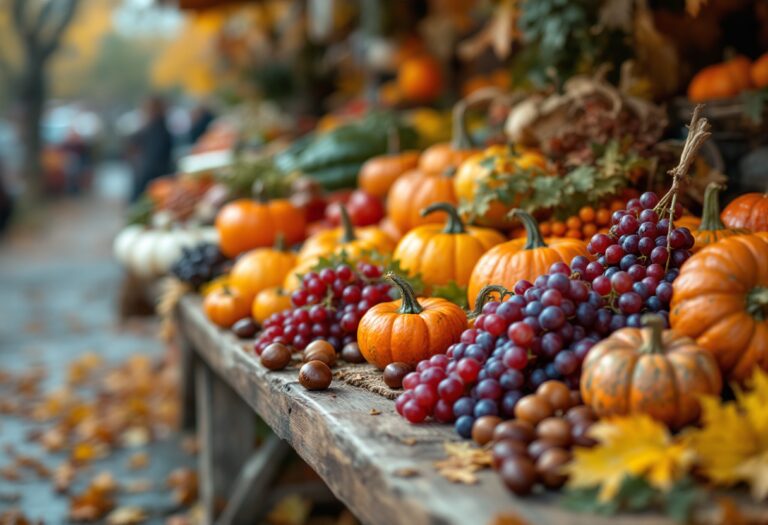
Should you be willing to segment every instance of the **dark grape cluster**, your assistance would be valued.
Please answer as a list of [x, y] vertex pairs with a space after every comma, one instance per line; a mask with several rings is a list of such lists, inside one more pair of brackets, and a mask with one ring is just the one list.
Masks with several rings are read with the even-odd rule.
[[449, 347], [445, 355], [437, 355], [418, 364], [415, 370], [403, 379], [404, 392], [396, 401], [396, 410], [411, 423], [420, 422], [430, 416], [441, 422], [455, 422], [458, 433], [465, 438], [469, 436], [475, 419], [487, 415], [513, 418], [516, 403], [526, 394], [534, 391], [544, 382], [554, 379], [563, 381], [572, 389], [578, 389], [582, 360], [591, 347], [610, 332], [613, 314], [600, 294], [591, 290], [588, 284], [571, 276], [572, 269], [565, 263], [554, 263], [548, 274], [538, 277], [533, 284], [522, 279], [514, 286], [514, 295], [504, 302], [493, 301], [485, 304], [473, 327], [464, 331], [459, 342]]
[[216, 244], [210, 243], [201, 243], [191, 247], [183, 247], [182, 255], [171, 267], [171, 272], [175, 277], [197, 289], [204, 284], [230, 271], [233, 261], [229, 259], [221, 252]]
[[[611, 218], [611, 227], [608, 234], [600, 233], [594, 235], [586, 248], [598, 258], [591, 263], [585, 256], [572, 260], [572, 268], [576, 275], [591, 284], [592, 289], [604, 297], [616, 314], [612, 320], [614, 330], [625, 326], [640, 327], [640, 312], [652, 311], [659, 314], [667, 321], [669, 305], [672, 295], [672, 283], [679, 273], [679, 269], [690, 256], [694, 241], [692, 234], [687, 228], [674, 228], [667, 215], [662, 218], [658, 208], [660, 199], [654, 192], [646, 192], [637, 199], [631, 199], [627, 204], [627, 209], [614, 212]], [[679, 203], [675, 206], [673, 218], [677, 220], [682, 214], [682, 208]]]
[[264, 321], [263, 330], [255, 342], [255, 349], [258, 354], [271, 343], [280, 343], [291, 346], [297, 350], [302, 350], [311, 342], [318, 339], [325, 339], [339, 352], [345, 344], [356, 341], [357, 328], [361, 318], [373, 305], [390, 300], [391, 285], [382, 279], [383, 267], [359, 262], [356, 269], [346, 264], [340, 264], [334, 268], [325, 268], [316, 272], [312, 271], [303, 276], [301, 286], [290, 296], [294, 308], [274, 314]]

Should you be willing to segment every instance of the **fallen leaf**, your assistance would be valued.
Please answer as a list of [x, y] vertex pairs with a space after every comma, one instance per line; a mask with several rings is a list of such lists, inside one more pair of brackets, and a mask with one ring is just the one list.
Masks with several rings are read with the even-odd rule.
[[400, 441], [405, 445], [410, 446], [414, 446], [417, 442], [416, 438], [410, 437], [408, 438], [401, 438]]
[[171, 472], [168, 477], [166, 483], [173, 491], [173, 499], [180, 504], [188, 505], [197, 500], [198, 490], [198, 480], [197, 473], [193, 470], [186, 468], [179, 468]]
[[527, 521], [515, 514], [505, 513], [495, 515], [489, 525], [528, 525]]
[[150, 479], [137, 479], [129, 480], [123, 483], [122, 487], [124, 492], [132, 494], [148, 492], [154, 488], [153, 482]]
[[434, 465], [440, 475], [454, 483], [473, 484], [477, 483], [477, 477], [475, 473], [480, 470], [491, 466], [491, 456], [490, 451], [478, 448], [469, 443], [455, 443], [449, 442], [444, 444], [444, 448], [448, 457], [443, 460], [435, 462]]
[[144, 451], [140, 451], [142, 452], [137, 452], [130, 456], [128, 460], [128, 468], [133, 470], [137, 470], [145, 468], [149, 463], [149, 455]]
[[52, 478], [55, 490], [60, 493], [68, 491], [75, 476], [76, 471], [73, 465], [68, 461], [57, 466], [53, 471]]
[[120, 507], [111, 512], [106, 519], [107, 525], [136, 525], [142, 523], [147, 520], [147, 516], [145, 512], [141, 507], [131, 506], [124, 507]]
[[369, 415], [376, 416], [381, 414], [381, 411], [374, 408], [373, 408], [369, 410]]
[[187, 436], [183, 438], [181, 445], [184, 452], [188, 454], [193, 455], [197, 454], [199, 449], [199, 444], [198, 440], [196, 436]]
[[21, 481], [22, 477], [18, 469], [15, 465], [7, 465], [3, 467], [0, 467], [0, 476], [8, 481], [13, 482]]
[[278, 502], [266, 518], [266, 521], [274, 525], [302, 525], [306, 523], [313, 505], [311, 500], [294, 494], [287, 496]]

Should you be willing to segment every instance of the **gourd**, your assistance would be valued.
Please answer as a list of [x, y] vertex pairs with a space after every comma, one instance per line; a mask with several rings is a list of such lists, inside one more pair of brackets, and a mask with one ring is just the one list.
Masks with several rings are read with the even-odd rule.
[[738, 197], [732, 201], [726, 206], [721, 215], [722, 222], [729, 228], [745, 228], [755, 232], [759, 232], [768, 231], [768, 193], [748, 193]]
[[750, 233], [748, 229], [742, 228], [727, 228], [723, 223], [720, 217], [720, 209], [718, 200], [720, 191], [722, 186], [713, 182], [708, 185], [705, 191], [701, 223], [699, 227], [692, 232], [695, 242], [692, 251], [696, 252], [708, 245], [716, 242], [721, 239], [735, 235]]

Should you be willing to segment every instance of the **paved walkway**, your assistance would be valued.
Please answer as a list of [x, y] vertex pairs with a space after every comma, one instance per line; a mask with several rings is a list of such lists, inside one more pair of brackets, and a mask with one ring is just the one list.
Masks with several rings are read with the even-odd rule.
[[[48, 391], [64, 386], [68, 365], [84, 353], [95, 353], [111, 364], [121, 363], [131, 356], [140, 354], [159, 358], [167, 352], [156, 336], [155, 321], [133, 321], [121, 327], [116, 314], [117, 295], [122, 271], [110, 255], [112, 238], [121, 226], [123, 206], [116, 198], [125, 187], [125, 172], [117, 165], [100, 170], [96, 186], [97, 196], [64, 199], [51, 204], [36, 217], [35, 226], [14, 230], [0, 240], [0, 372], [15, 374], [39, 366], [47, 373], [41, 387]], [[128, 458], [138, 450], [121, 449], [90, 465], [76, 476], [70, 492], [75, 493], [98, 472], [109, 470], [118, 481], [139, 476], [153, 481], [156, 490], [132, 495], [117, 494], [117, 506], [140, 505], [151, 518], [145, 523], [163, 523], [177, 506], [165, 484], [168, 473], [176, 467], [194, 465], [194, 457], [183, 451], [181, 435], [173, 435], [140, 448], [148, 453], [149, 465], [140, 471], [128, 471]], [[53, 524], [66, 523], [69, 510], [69, 498], [55, 493], [50, 480], [25, 474], [20, 481], [9, 480], [7, 476], [0, 477], [0, 514], [12, 505], [20, 508], [27, 517]], [[47, 467], [52, 469], [67, 457], [67, 453], [45, 454], [38, 443], [30, 443], [29, 434], [43, 430], [40, 424], [0, 412], [0, 469], [11, 461], [12, 450], [42, 459]], [[0, 398], [9, 395], [0, 389]]]

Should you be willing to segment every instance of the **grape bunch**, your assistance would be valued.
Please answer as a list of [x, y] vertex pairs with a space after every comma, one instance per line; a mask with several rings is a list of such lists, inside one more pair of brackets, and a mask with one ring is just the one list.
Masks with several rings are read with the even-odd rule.
[[383, 267], [359, 262], [355, 270], [349, 264], [340, 264], [335, 267], [309, 272], [303, 276], [301, 286], [290, 295], [293, 308], [274, 314], [264, 321], [263, 330], [255, 342], [256, 353], [260, 354], [270, 343], [279, 343], [291, 346], [297, 350], [303, 350], [311, 341], [325, 339], [339, 352], [349, 342], [355, 342], [358, 324], [363, 315], [375, 304], [391, 300], [391, 285], [382, 279]]
[[191, 247], [183, 247], [181, 256], [171, 267], [171, 273], [181, 281], [190, 284], [193, 288], [197, 289], [204, 284], [226, 273], [231, 269], [233, 262], [224, 255], [216, 244], [210, 243], [201, 243]]
[[532, 283], [522, 280], [515, 285], [512, 296], [503, 302], [492, 301], [485, 304], [473, 327], [464, 331], [459, 342], [449, 347], [445, 355], [436, 355], [419, 363], [414, 371], [403, 379], [404, 392], [396, 400], [396, 410], [410, 422], [416, 423], [431, 417], [442, 423], [455, 422], [456, 431], [463, 437], [469, 437], [475, 419], [487, 415], [511, 418], [519, 400], [548, 380], [561, 380], [573, 390], [578, 389], [582, 361], [592, 346], [612, 331], [614, 313], [602, 295], [590, 289], [589, 284], [571, 275], [573, 270], [567, 264], [561, 262], [551, 265], [548, 274], [539, 277]]
[[[625, 326], [640, 327], [640, 313], [648, 311], [659, 313], [667, 322], [669, 305], [672, 295], [672, 283], [679, 273], [679, 268], [690, 257], [694, 239], [688, 228], [675, 228], [668, 217], [661, 217], [659, 196], [652, 192], [646, 192], [638, 198], [628, 201], [626, 210], [615, 211], [611, 218], [611, 227], [609, 233], [597, 233], [591, 239], [587, 247], [589, 252], [598, 258], [591, 263], [585, 256], [572, 260], [572, 269], [582, 279], [590, 283], [593, 290], [603, 296], [616, 314], [612, 320], [614, 330]], [[678, 219], [683, 211], [678, 202], [674, 209], [673, 219]]]

